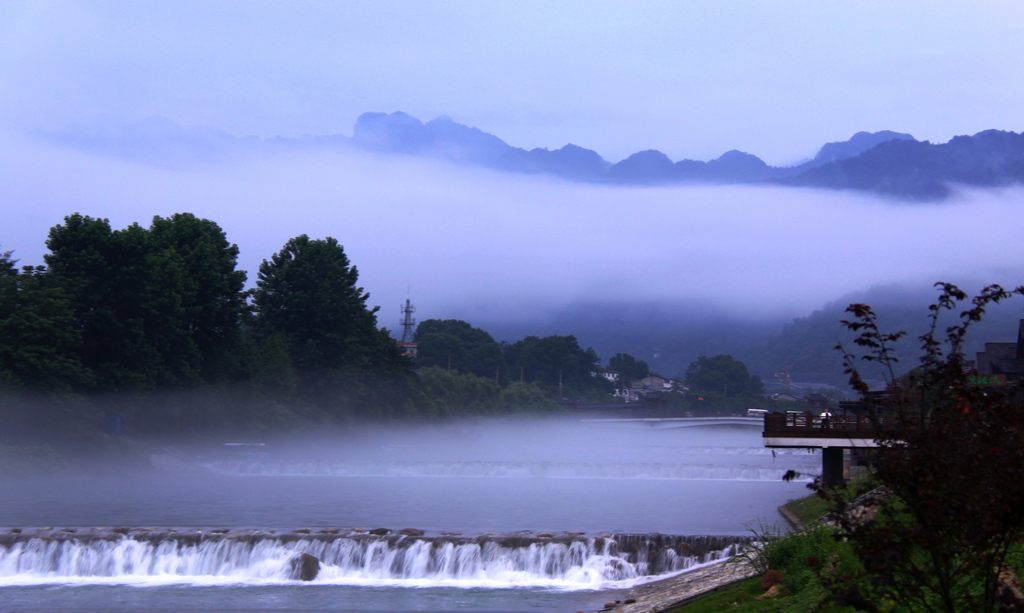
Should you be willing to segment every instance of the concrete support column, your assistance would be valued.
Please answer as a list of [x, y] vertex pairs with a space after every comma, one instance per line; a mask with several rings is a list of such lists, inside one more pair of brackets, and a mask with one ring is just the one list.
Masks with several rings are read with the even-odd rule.
[[839, 447], [825, 447], [822, 451], [822, 482], [825, 487], [833, 487], [844, 485], [843, 472], [843, 448]]

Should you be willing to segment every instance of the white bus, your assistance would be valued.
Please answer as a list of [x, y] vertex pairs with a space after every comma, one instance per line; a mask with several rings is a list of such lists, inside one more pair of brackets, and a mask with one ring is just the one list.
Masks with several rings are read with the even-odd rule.
[[768, 410], [763, 409], [752, 408], [754, 409], [748, 409], [747, 416], [750, 417], [762, 417], [768, 414]]

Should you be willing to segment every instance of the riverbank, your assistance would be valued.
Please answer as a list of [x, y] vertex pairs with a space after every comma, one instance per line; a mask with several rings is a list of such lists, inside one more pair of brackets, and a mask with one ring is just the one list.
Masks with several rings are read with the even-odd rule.
[[[750, 590], [745, 580], [752, 579], [759, 574], [747, 561], [736, 558], [728, 560], [674, 577], [638, 586], [630, 591], [623, 599], [604, 609], [613, 613], [680, 613], [706, 609], [706, 605], [711, 604], [712, 610], [719, 605], [719, 601], [731, 603], [748, 599]], [[826, 503], [814, 494], [791, 500], [778, 508], [779, 513], [794, 530], [801, 530], [824, 515]], [[716, 599], [711, 594], [718, 594]]]
[[634, 587], [620, 600], [608, 602], [603, 610], [613, 613], [658, 613], [670, 610], [716, 589], [757, 575], [757, 571], [745, 561], [734, 558], [655, 582], [648, 583]]

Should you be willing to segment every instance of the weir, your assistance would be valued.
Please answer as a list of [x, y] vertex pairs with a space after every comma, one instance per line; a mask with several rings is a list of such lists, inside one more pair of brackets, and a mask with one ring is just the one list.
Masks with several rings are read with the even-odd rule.
[[[590, 537], [578, 534], [527, 533], [491, 534], [468, 537], [456, 535], [425, 536], [412, 529], [398, 532], [382, 529], [372, 531], [302, 530], [278, 534], [261, 530], [69, 529], [13, 530], [0, 536], [0, 585], [53, 581], [145, 583], [152, 580], [167, 582], [220, 581], [228, 583], [293, 581], [314, 578], [320, 584], [412, 584], [449, 583], [476, 585], [594, 587], [609, 582], [634, 580], [677, 572], [733, 555], [750, 537], [605, 534]], [[319, 567], [308, 576], [303, 575], [313, 557]]]
[[[200, 467], [222, 475], [245, 477], [429, 477], [599, 479], [745, 480], [764, 481], [778, 481], [786, 470], [754, 463], [731, 465], [715, 465], [659, 462], [537, 461], [475, 461], [471, 462], [413, 461], [376, 462], [370, 461], [311, 461], [232, 460], [198, 463]], [[692, 448], [691, 453], [732, 453], [738, 455], [752, 455], [756, 451], [768, 453], [765, 449], [720, 448]]]

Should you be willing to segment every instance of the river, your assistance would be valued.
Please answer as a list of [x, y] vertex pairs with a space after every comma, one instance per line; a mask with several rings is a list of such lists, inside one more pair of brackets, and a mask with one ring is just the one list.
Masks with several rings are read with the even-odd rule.
[[[693, 425], [689, 422], [621, 422], [554, 418], [523, 420], [480, 420], [420, 428], [364, 429], [256, 447], [169, 446], [153, 456], [151, 468], [138, 472], [90, 470], [70, 476], [4, 476], [0, 520], [7, 540], [0, 542], [0, 610], [86, 610], [546, 611], [594, 610], [613, 591], [709, 562], [728, 553], [728, 546], [760, 524], [782, 524], [776, 507], [806, 493], [805, 483], [780, 480], [787, 469], [817, 473], [821, 456], [802, 450], [764, 450], [757, 424]], [[313, 581], [297, 581], [293, 561], [302, 552], [320, 559], [320, 571]]]

